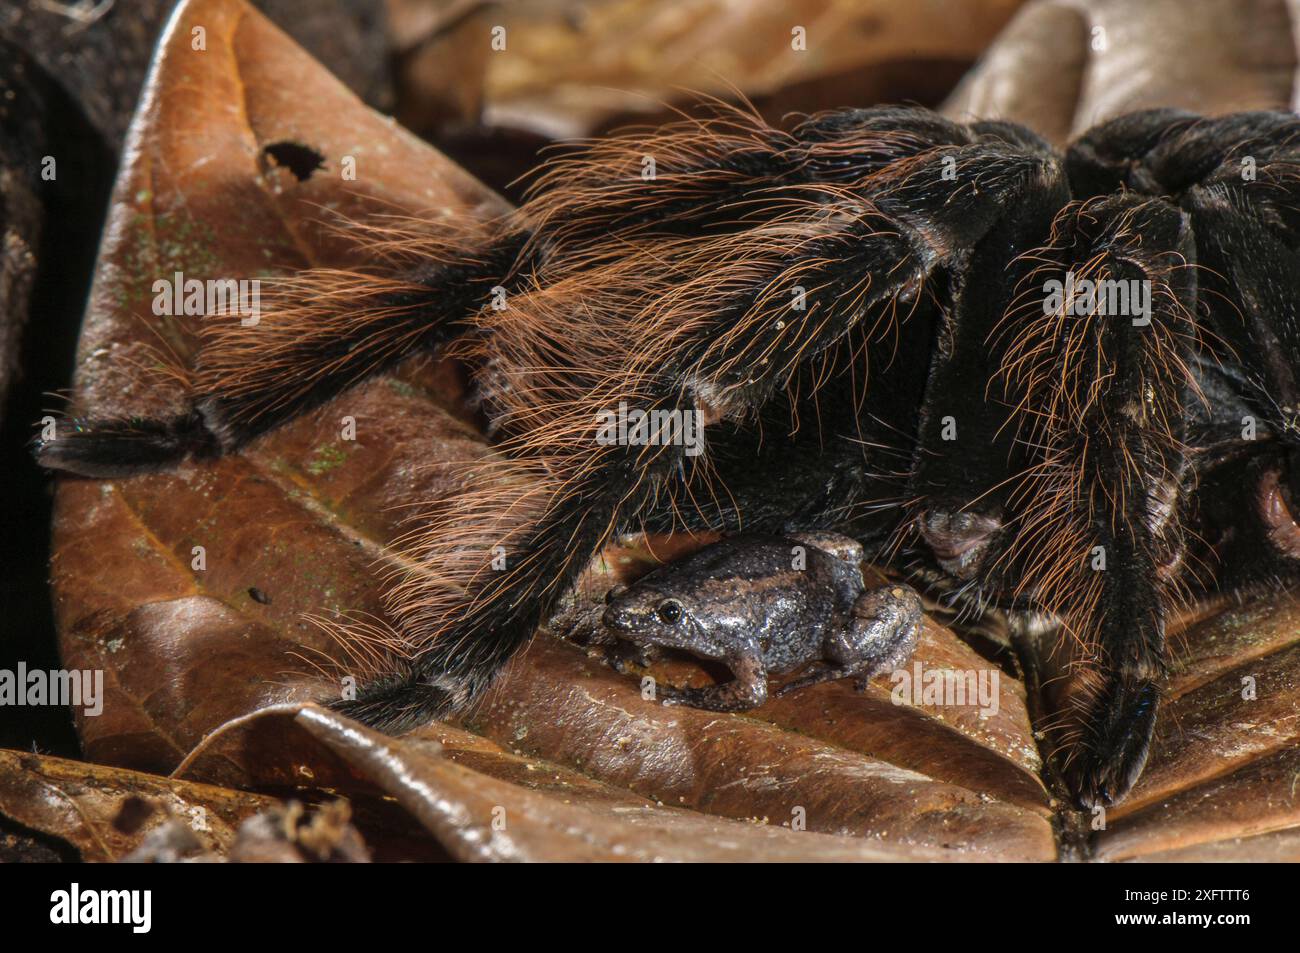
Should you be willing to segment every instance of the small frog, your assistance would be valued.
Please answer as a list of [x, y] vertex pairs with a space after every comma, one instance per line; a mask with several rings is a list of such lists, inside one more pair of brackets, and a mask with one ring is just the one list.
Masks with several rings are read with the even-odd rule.
[[[860, 569], [864, 551], [858, 542], [835, 534], [739, 535], [722, 540], [672, 564], [658, 568], [627, 587], [610, 590], [602, 620], [607, 638], [633, 646], [640, 664], [649, 664], [662, 648], [680, 649], [697, 657], [722, 661], [730, 668], [735, 680], [705, 688], [656, 688], [664, 704], [683, 704], [714, 711], [743, 711], [762, 705], [768, 697], [767, 675], [789, 673], [809, 663], [818, 663], [812, 672], [782, 687], [778, 695], [827, 680], [855, 677], [860, 691], [874, 674], [906, 662], [916, 645], [922, 616], [921, 600], [912, 589], [899, 584], [867, 589]], [[627, 667], [615, 653], [610, 659], [621, 672]]]

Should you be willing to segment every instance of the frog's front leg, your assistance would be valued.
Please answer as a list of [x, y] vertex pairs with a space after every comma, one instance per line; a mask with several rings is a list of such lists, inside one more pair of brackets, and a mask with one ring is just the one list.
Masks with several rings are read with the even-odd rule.
[[919, 595], [909, 587], [899, 583], [865, 591], [855, 602], [846, 623], [826, 638], [823, 649], [827, 663], [809, 675], [786, 684], [778, 691], [780, 695], [826, 681], [855, 677], [857, 690], [864, 690], [870, 678], [882, 671], [904, 664], [914, 651], [921, 631], [922, 605]]
[[735, 677], [732, 681], [704, 688], [677, 688], [657, 684], [656, 691], [664, 705], [682, 705], [720, 712], [746, 711], [761, 706], [767, 699], [767, 672], [759, 647], [753, 646], [721, 660], [728, 665]]

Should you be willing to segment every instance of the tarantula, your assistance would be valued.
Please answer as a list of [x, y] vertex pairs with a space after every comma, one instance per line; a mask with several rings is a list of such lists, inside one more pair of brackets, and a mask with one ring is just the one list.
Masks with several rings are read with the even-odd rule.
[[[1051, 621], [1069, 639], [1086, 691], [1076, 697], [1084, 731], [1074, 744], [1068, 776], [1083, 806], [1121, 799], [1144, 767], [1168, 662], [1165, 617], [1191, 593], [1294, 577], [1300, 545], [1294, 507], [1300, 499], [1300, 280], [1296, 116], [1265, 111], [1208, 119], [1167, 109], [1130, 114], [1092, 129], [1061, 154], [1029, 129], [1003, 121], [956, 123], [923, 109], [886, 107], [825, 112], [775, 127], [744, 111], [716, 107], [645, 134], [594, 140], [545, 164], [522, 207], [497, 221], [405, 240], [406, 269], [377, 275], [316, 270], [288, 281], [261, 323], [210, 322], [192, 375], [192, 411], [174, 419], [69, 419], [35, 449], [44, 466], [108, 478], [230, 452], [415, 351], [439, 348], [468, 362], [497, 453], [476, 465], [465, 494], [425, 515], [424, 529], [407, 541], [416, 566], [388, 594], [401, 643], [391, 665], [336, 709], [391, 732], [468, 706], [549, 615], [589, 561], [615, 534], [635, 530], [838, 530], [972, 618], [994, 608], [1015, 618]], [[623, 405], [650, 414], [693, 413], [708, 429], [704, 453], [689, 454], [679, 440], [597, 441], [600, 412]]]

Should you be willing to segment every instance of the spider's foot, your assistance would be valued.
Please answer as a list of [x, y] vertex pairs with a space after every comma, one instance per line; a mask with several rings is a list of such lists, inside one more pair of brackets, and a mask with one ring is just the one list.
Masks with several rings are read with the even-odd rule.
[[47, 424], [32, 442], [31, 450], [40, 466], [92, 478], [118, 478], [157, 470], [174, 464], [187, 457], [208, 457], [218, 455], [222, 449], [218, 438], [209, 430], [200, 414], [192, 413], [168, 418], [115, 418], [92, 420], [66, 418]]
[[1125, 679], [1121, 677], [1095, 702], [1089, 714], [1088, 725], [1091, 740], [1086, 742], [1087, 750], [1080, 753], [1070, 779], [1079, 804], [1086, 810], [1116, 804], [1125, 798], [1141, 774], [1146, 763], [1154, 730], [1160, 695], [1159, 683], [1149, 679]]

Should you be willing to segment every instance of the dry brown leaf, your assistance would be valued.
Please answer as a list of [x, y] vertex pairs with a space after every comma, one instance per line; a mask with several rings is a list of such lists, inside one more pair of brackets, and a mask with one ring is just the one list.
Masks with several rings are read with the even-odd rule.
[[331, 800], [310, 783], [283, 784], [280, 791], [298, 791], [303, 799], [290, 801], [245, 791], [26, 752], [0, 751], [0, 827], [35, 833], [50, 843], [65, 843], [82, 862], [137, 861], [161, 862], [230, 860], [251, 861], [284, 860], [300, 861], [376, 859], [383, 860], [445, 860], [449, 855], [405, 812], [370, 788], [358, 790], [355, 801]]
[[[222, 773], [248, 786], [274, 782], [283, 776], [283, 763], [268, 762], [267, 753], [293, 754], [298, 772], [311, 772], [318, 781], [345, 787], [363, 778], [397, 800], [426, 826], [457, 859], [484, 861], [895, 861], [981, 859], [980, 855], [886, 838], [820, 834], [767, 822], [764, 817], [730, 820], [657, 802], [592, 780], [588, 776], [510, 753], [474, 735], [443, 725], [400, 739], [389, 738], [316, 706], [280, 706], [239, 719], [215, 734], [180, 768], [181, 773]], [[439, 734], [441, 745], [426, 735]]]
[[[718, 0], [597, 0], [579, 5], [562, 0], [501, 5], [468, 0], [392, 0], [390, 13], [407, 91], [403, 120], [424, 131], [449, 118], [526, 130], [551, 138], [582, 136], [631, 117], [657, 113], [665, 103], [682, 101], [684, 90], [727, 96], [738, 92], [770, 107], [773, 115], [823, 100], [826, 107], [875, 101], [906, 75], [908, 97], [935, 102], [979, 55], [1023, 0], [958, 0], [942, 4], [888, 0], [787, 0], [779, 4], [735, 3]], [[805, 49], [796, 49], [794, 30], [802, 30]], [[790, 90], [800, 90], [798, 101], [789, 98]]]

